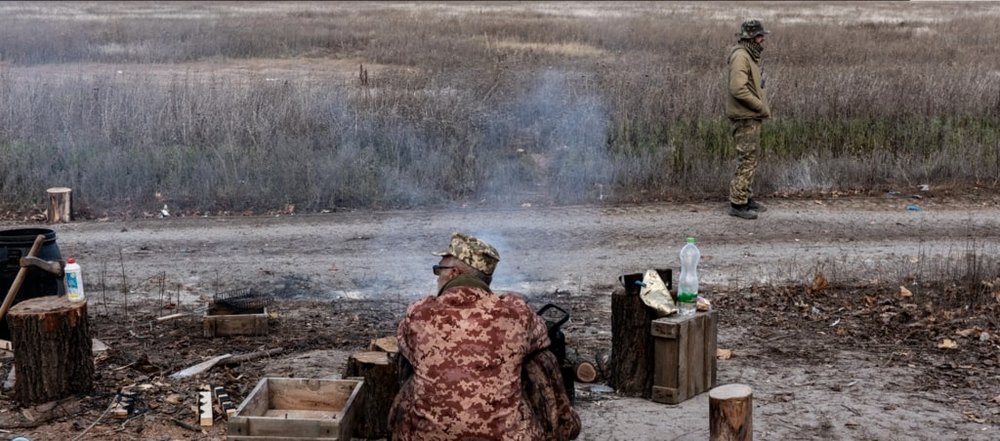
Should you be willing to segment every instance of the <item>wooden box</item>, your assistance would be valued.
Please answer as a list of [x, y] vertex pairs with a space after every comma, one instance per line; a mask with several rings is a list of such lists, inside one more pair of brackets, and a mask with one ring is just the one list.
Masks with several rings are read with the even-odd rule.
[[357, 406], [358, 396], [363, 384], [361, 379], [338, 380], [264, 377], [228, 420], [227, 436], [230, 441], [317, 441], [350, 440]]
[[651, 400], [662, 403], [677, 404], [715, 387], [716, 371], [717, 311], [705, 312], [698, 312], [694, 315], [686, 316], [674, 315], [654, 320], [651, 327], [651, 332], [654, 338], [654, 373]]
[[237, 312], [211, 304], [206, 312], [203, 321], [203, 336], [208, 337], [214, 337], [244, 335], [268, 335], [267, 308], [254, 309], [246, 312]]

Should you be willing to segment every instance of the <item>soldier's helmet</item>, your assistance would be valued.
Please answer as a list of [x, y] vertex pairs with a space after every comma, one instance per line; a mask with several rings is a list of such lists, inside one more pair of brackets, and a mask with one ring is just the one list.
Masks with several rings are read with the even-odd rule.
[[765, 35], [770, 33], [769, 31], [765, 30], [760, 20], [754, 19], [745, 20], [741, 25], [740, 32], [735, 35], [742, 39], [751, 39], [761, 35]]
[[500, 258], [499, 254], [493, 246], [482, 240], [472, 236], [456, 232], [452, 234], [447, 250], [432, 253], [439, 256], [451, 255], [487, 275], [492, 275]]

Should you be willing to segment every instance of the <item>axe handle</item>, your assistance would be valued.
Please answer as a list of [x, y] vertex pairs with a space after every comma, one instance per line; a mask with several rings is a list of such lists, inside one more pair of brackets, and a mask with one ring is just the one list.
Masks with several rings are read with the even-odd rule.
[[[0, 320], [4, 317], [10, 308], [16, 295], [24, 281], [27, 271], [27, 267], [21, 266], [0, 308]], [[30, 257], [35, 257], [39, 251], [43, 243], [45, 238], [43, 234], [39, 234], [36, 238], [27, 256]]]

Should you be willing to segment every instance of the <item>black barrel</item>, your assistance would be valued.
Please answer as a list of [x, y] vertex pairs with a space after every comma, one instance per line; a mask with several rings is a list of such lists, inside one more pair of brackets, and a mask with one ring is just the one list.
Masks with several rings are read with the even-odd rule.
[[[54, 230], [39, 228], [0, 230], [0, 302], [5, 298], [15, 279], [20, 268], [19, 259], [28, 254], [37, 236], [44, 235], [44, 241], [36, 256], [42, 260], [51, 261], [58, 261], [62, 259], [56, 240], [56, 234]], [[63, 295], [65, 291], [61, 278], [38, 268], [30, 267], [26, 270], [26, 276], [11, 306], [25, 300], [44, 296], [57, 295]], [[9, 339], [6, 316], [0, 322], [0, 338]]]

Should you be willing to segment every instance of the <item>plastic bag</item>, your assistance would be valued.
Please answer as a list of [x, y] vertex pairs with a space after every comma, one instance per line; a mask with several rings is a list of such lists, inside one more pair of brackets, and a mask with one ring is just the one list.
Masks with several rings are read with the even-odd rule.
[[640, 291], [640, 297], [646, 305], [654, 309], [660, 317], [665, 316], [675, 313], [678, 309], [668, 289], [656, 270], [650, 269], [645, 272], [642, 280], [643, 285]]

